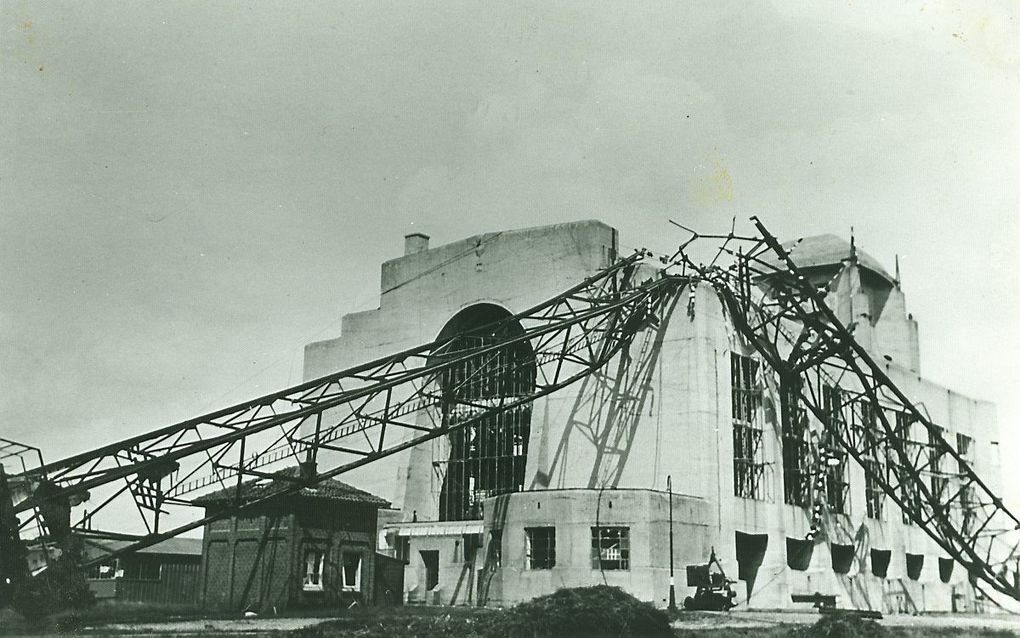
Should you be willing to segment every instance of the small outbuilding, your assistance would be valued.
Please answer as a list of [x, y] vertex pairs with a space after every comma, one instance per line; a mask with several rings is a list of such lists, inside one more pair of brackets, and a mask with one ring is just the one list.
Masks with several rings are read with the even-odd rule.
[[[199, 603], [199, 587], [201, 568], [202, 539], [177, 537], [108, 560], [92, 566], [85, 573], [86, 582], [98, 601], [109, 600], [176, 605], [190, 605]], [[87, 539], [84, 544], [83, 551], [84, 558], [90, 561], [112, 553], [128, 545], [129, 541]]]
[[[394, 599], [386, 591], [401, 592], [403, 584], [391, 582], [395, 571], [385, 557], [376, 553], [378, 509], [390, 507], [387, 501], [338, 480], [328, 479], [317, 484], [206, 524], [204, 534], [201, 592], [204, 606], [214, 609], [248, 610], [265, 613], [294, 608], [342, 609], [355, 605], [386, 604]], [[294, 466], [268, 476], [215, 492], [196, 499], [210, 514], [225, 510], [237, 504], [259, 500], [290, 487], [301, 475], [302, 468]]]

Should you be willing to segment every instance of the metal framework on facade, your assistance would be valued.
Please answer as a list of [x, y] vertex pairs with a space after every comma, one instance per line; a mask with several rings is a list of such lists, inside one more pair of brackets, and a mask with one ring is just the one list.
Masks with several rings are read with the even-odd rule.
[[[847, 453], [862, 465], [867, 479], [866, 499], [870, 515], [880, 516], [884, 496], [895, 502], [908, 520], [922, 529], [969, 573], [972, 583], [983, 582], [1005, 595], [1020, 600], [1020, 521], [973, 470], [966, 453], [947, 443], [941, 428], [899, 388], [853, 336], [854, 325], [844, 325], [824, 300], [834, 282], [821, 287], [810, 281], [794, 262], [795, 249], [785, 249], [757, 218], [752, 218], [758, 234], [750, 236], [693, 234], [673, 257], [689, 277], [713, 285], [740, 335], [749, 342], [778, 377], [783, 396], [784, 442], [799, 442], [798, 452], [809, 451], [807, 462], [799, 468], [796, 477], [786, 477], [787, 493], [802, 505], [811, 500], [816, 517], [809, 540], [819, 532], [819, 515], [824, 508], [840, 512], [845, 499], [845, 466]], [[715, 260], [707, 265], [694, 262], [687, 247], [699, 238], [721, 243]], [[822, 424], [821, 431], [805, 436], [804, 407]], [[951, 458], [955, 467], [947, 472], [945, 465]]]
[[[523, 490], [530, 433], [531, 402], [513, 409], [487, 414], [478, 419], [478, 409], [462, 408], [466, 404], [491, 404], [509, 397], [529, 396], [533, 390], [536, 371], [535, 356], [527, 342], [516, 342], [514, 347], [503, 348], [492, 354], [469, 359], [445, 371], [441, 384], [446, 412], [443, 417], [455, 428], [446, 439], [447, 445], [438, 446], [441, 457], [433, 461], [433, 467], [439, 475], [439, 521], [481, 519], [484, 498]], [[487, 334], [457, 337], [449, 350], [452, 356], [466, 349], [479, 349], [502, 342], [521, 330], [520, 326], [502, 322]], [[474, 419], [472, 423], [460, 428], [456, 427], [460, 422]]]
[[[636, 333], [653, 322], [686, 286], [704, 283], [714, 287], [737, 331], [778, 376], [782, 408], [786, 501], [815, 510], [841, 511], [846, 497], [844, 471], [847, 453], [862, 465], [868, 478], [869, 513], [880, 513], [884, 494], [969, 572], [972, 578], [1020, 601], [1017, 570], [1020, 522], [974, 472], [963, 451], [948, 444], [938, 426], [899, 389], [825, 303], [825, 292], [807, 279], [781, 244], [755, 219], [756, 235], [692, 235], [652, 279], [635, 281], [644, 252], [621, 259], [562, 294], [503, 321], [446, 338], [219, 411], [87, 452], [10, 477], [32, 493], [7, 510], [28, 513], [19, 529], [42, 522], [51, 536], [121, 536], [95, 529], [96, 516], [126, 497], [133, 501], [149, 532], [114, 554], [130, 552], [262, 503], [245, 502], [170, 529], [160, 529], [161, 516], [175, 509], [195, 507], [188, 495], [208, 487], [238, 487], [245, 477], [272, 477], [266, 466], [289, 459], [307, 463], [317, 470], [268, 498], [277, 498], [414, 446], [443, 437], [460, 452], [450, 455], [447, 517], [464, 517], [489, 488], [514, 490], [526, 432], [519, 415], [535, 400], [592, 375], [629, 348]], [[701, 238], [721, 244], [711, 264], [697, 263], [689, 246]], [[87, 498], [95, 505], [79, 520], [70, 522], [71, 504]], [[742, 437], [744, 463], [755, 463], [754, 433]], [[495, 426], [494, 448], [479, 447], [479, 434]], [[807, 422], [807, 410], [823, 425], [817, 432]], [[754, 468], [749, 468], [747, 490], [755, 491]], [[955, 472], [945, 472], [947, 459], [955, 460]]]

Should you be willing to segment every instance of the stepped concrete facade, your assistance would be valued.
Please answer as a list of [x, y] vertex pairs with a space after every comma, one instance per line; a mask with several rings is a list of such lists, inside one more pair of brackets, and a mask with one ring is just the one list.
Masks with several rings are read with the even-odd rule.
[[[838, 505], [825, 510], [822, 533], [807, 541], [812, 523], [811, 505], [791, 497], [783, 476], [791, 461], [784, 458], [779, 389], [738, 336], [715, 293], [703, 284], [681, 294], [658, 323], [639, 332], [626, 357], [618, 357], [597, 374], [535, 402], [526, 413], [490, 427], [506, 449], [476, 466], [499, 468], [508, 489], [485, 491], [494, 475], [463, 469], [456, 442], [446, 436], [342, 475], [344, 480], [393, 502], [393, 510], [380, 512], [379, 549], [405, 561], [404, 596], [409, 603], [509, 605], [565, 587], [608, 583], [664, 607], [669, 585], [669, 499], [667, 477], [671, 478], [675, 574], [678, 600], [694, 592], [684, 581], [685, 566], [706, 563], [713, 548], [736, 587], [738, 603], [764, 608], [793, 607], [791, 593], [836, 593], [839, 606], [893, 611], [975, 610], [981, 606], [963, 568], [948, 569], [944, 555], [919, 527], [905, 523], [895, 504], [870, 490], [863, 469], [848, 458], [837, 490]], [[432, 248], [424, 235], [407, 236], [405, 255], [382, 264], [380, 307], [344, 316], [340, 337], [306, 346], [304, 376], [311, 379], [431, 341], [457, 327], [519, 312], [570, 288], [617, 258], [617, 230], [595, 220], [492, 233]], [[835, 280], [828, 302], [913, 402], [922, 404], [995, 491], [1000, 477], [995, 408], [921, 378], [917, 324], [907, 311], [900, 283], [875, 260], [839, 238], [826, 236], [802, 241], [793, 255], [812, 279]], [[480, 434], [467, 445], [486, 446]], [[468, 486], [455, 487], [454, 473]]]

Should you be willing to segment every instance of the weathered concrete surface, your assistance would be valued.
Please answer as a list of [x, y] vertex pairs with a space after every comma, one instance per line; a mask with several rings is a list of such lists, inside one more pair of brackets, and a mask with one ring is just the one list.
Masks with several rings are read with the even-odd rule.
[[[779, 399], [774, 382], [765, 383], [758, 415], [763, 427], [761, 458], [766, 474], [757, 498], [734, 497], [733, 431], [730, 371], [730, 353], [753, 354], [735, 332], [717, 296], [707, 285], [680, 293], [659, 325], [640, 332], [628, 352], [599, 373], [533, 404], [525, 494], [515, 495], [503, 526], [504, 566], [490, 574], [480, 557], [466, 567], [457, 547], [461, 535], [408, 536], [406, 586], [411, 590], [421, 581], [421, 549], [441, 551], [440, 584], [429, 601], [447, 603], [465, 601], [470, 582], [474, 601], [488, 578], [488, 596], [509, 603], [546, 593], [565, 585], [603, 583], [603, 574], [593, 568], [578, 531], [596, 524], [596, 494], [624, 503], [628, 489], [654, 494], [665, 491], [667, 476], [672, 476], [674, 493], [703, 504], [677, 518], [677, 523], [699, 530], [685, 537], [678, 565], [704, 562], [713, 546], [731, 578], [737, 575], [735, 532], [768, 535], [768, 546], [755, 577], [737, 584], [738, 602], [760, 608], [790, 608], [790, 594], [820, 591], [839, 595], [840, 606], [895, 611], [947, 611], [975, 609], [974, 592], [958, 565], [947, 584], [939, 580], [939, 549], [920, 529], [906, 525], [890, 500], [880, 521], [867, 518], [863, 469], [850, 460], [848, 513], [828, 517], [806, 572], [787, 567], [786, 538], [803, 539], [810, 528], [809, 511], [784, 503]], [[551, 297], [596, 271], [615, 253], [616, 231], [598, 222], [578, 222], [522, 231], [489, 234], [408, 255], [383, 264], [381, 308], [344, 317], [342, 337], [306, 347], [305, 376], [310, 378], [433, 340], [455, 313], [476, 303], [493, 303], [515, 313]], [[917, 323], [907, 313], [903, 292], [889, 280], [840, 263], [816, 265], [819, 279], [839, 275], [828, 302], [846, 321], [857, 321], [856, 333], [910, 398], [925, 407], [953, 443], [957, 432], [973, 437], [972, 463], [994, 488], [1000, 481], [994, 406], [960, 395], [920, 377], [916, 351]], [[347, 475], [345, 479], [391, 500], [401, 510], [392, 523], [437, 520], [443, 442], [434, 442]], [[668, 569], [668, 553], [658, 521], [636, 506], [616, 523], [631, 527], [633, 555], [647, 557], [647, 569], [611, 577], [640, 597], [664, 605], [663, 575]], [[550, 518], [571, 545], [561, 569], [537, 575], [514, 560], [523, 552], [522, 528], [532, 520], [527, 503], [557, 504], [558, 517]], [[848, 574], [833, 572], [829, 541], [854, 545], [854, 561]], [[872, 548], [893, 552], [886, 578], [871, 575], [868, 557]], [[905, 574], [906, 552], [925, 555], [921, 576], [914, 581]], [[496, 524], [488, 514], [496, 505], [487, 501], [483, 545]], [[692, 593], [677, 570], [678, 598]]]

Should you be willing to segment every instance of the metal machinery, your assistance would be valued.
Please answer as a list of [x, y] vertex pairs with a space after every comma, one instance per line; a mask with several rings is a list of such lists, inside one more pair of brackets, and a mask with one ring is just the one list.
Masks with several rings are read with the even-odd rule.
[[688, 565], [686, 569], [687, 583], [688, 587], [696, 587], [695, 595], [686, 597], [684, 601], [684, 608], [690, 610], [727, 611], [733, 607], [736, 594], [732, 587], [735, 582], [727, 577], [712, 547], [709, 562], [699, 565]]
[[[643, 263], [650, 254], [642, 250], [613, 264], [548, 301], [510, 317], [256, 399], [54, 462], [0, 478], [1, 584], [26, 578], [20, 539], [32, 526], [42, 526], [46, 540], [62, 547], [83, 537], [130, 539], [114, 556], [130, 552], [261, 504], [261, 499], [171, 525], [176, 512], [195, 511], [192, 495], [206, 489], [239, 487], [244, 478], [270, 478], [269, 465], [295, 460], [316, 471], [288, 479], [291, 485], [274, 499], [441, 436], [455, 436], [499, 416], [527, 409], [531, 402], [589, 376], [629, 349], [636, 332], [658, 321], [659, 314], [687, 288], [712, 285], [740, 336], [752, 345], [784, 390], [784, 417], [809, 409], [823, 425], [823, 431], [805, 439], [802, 481], [816, 515], [821, 511], [832, 457], [848, 454], [861, 462], [867, 475], [905, 514], [968, 571], [973, 582], [1020, 600], [1017, 565], [1020, 522], [943, 437], [939, 428], [899, 390], [824, 301], [826, 292], [805, 278], [788, 251], [754, 217], [755, 234], [693, 235], [672, 256], [659, 258], [664, 266]], [[502, 366], [528, 366], [528, 382], [492, 392], [467, 387], [478, 380], [463, 370], [496, 371]], [[100, 527], [101, 516], [125, 501], [134, 505], [148, 532], [132, 537]], [[709, 263], [695, 261], [693, 245], [709, 240], [715, 255]], [[959, 471], [949, 481], [936, 471], [938, 462], [952, 457]], [[72, 521], [72, 507], [84, 501], [89, 509]], [[928, 435], [922, 443], [908, 433], [916, 429]]]

